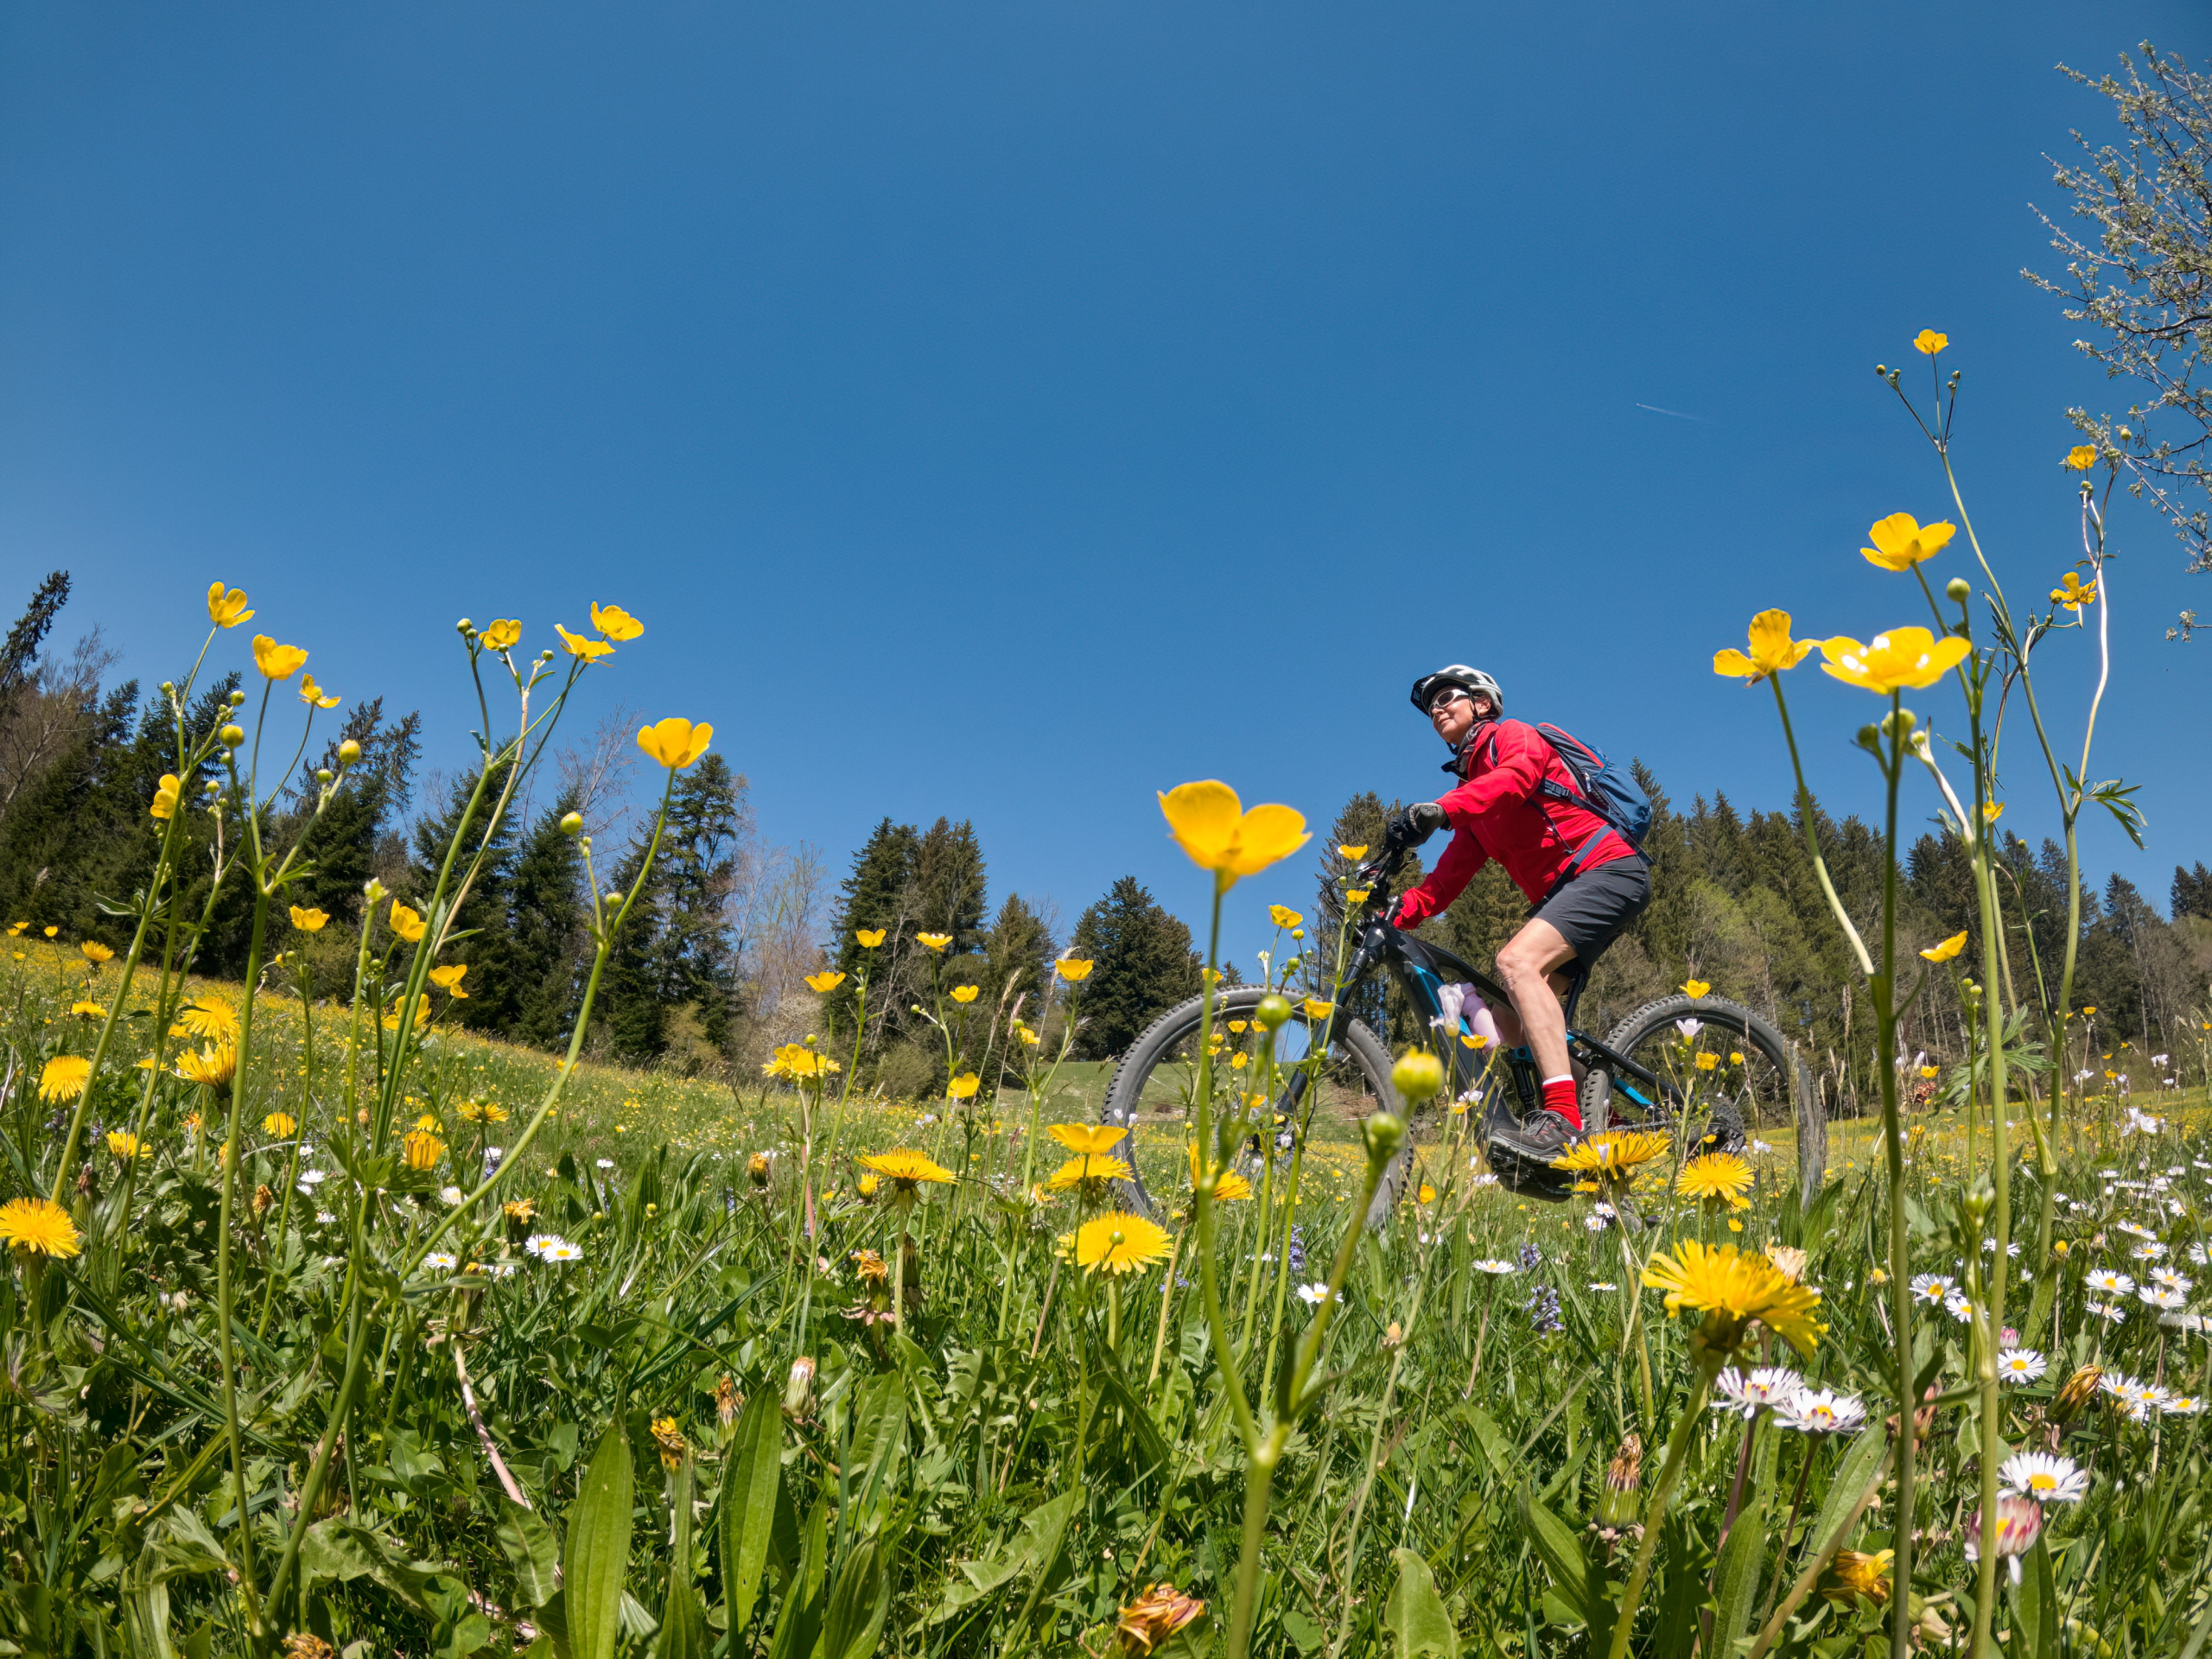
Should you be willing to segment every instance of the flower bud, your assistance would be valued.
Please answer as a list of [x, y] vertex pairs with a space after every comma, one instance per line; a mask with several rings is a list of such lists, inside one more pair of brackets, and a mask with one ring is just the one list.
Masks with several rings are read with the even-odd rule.
[[361, 746], [356, 740], [346, 739], [339, 745], [338, 756], [341, 766], [349, 766], [358, 763], [361, 757]]
[[159, 690], [162, 695], [174, 696], [175, 689], [173, 682], [165, 681], [161, 683]]
[[1875, 725], [1870, 723], [1859, 728], [1855, 739], [1859, 746], [1869, 751], [1879, 753], [1879, 732]]
[[318, 768], [314, 775], [319, 783], [327, 785], [334, 780], [334, 775], [329, 768]]
[[1444, 1071], [1441, 1061], [1433, 1054], [1425, 1050], [1412, 1050], [1399, 1058], [1393, 1069], [1392, 1082], [1402, 1099], [1410, 1104], [1430, 1098], [1440, 1091], [1444, 1085]]
[[1365, 1119], [1364, 1133], [1370, 1160], [1378, 1163], [1385, 1161], [1394, 1154], [1404, 1138], [1405, 1122], [1395, 1114], [1378, 1110]]
[[1916, 726], [1916, 716], [1908, 709], [1899, 708], [1883, 718], [1880, 728], [1884, 734], [1899, 739], [1908, 738]]
[[245, 734], [242, 728], [234, 722], [225, 726], [219, 734], [219, 739], [226, 747], [233, 750], [242, 747], [245, 740]]
[[1971, 597], [1971, 584], [1962, 577], [1953, 577], [1947, 585], [1945, 591], [1947, 597], [1955, 603], [1963, 604]]
[[388, 891], [379, 879], [372, 876], [365, 885], [364, 893], [365, 902], [372, 906], [389, 896]]
[[783, 1408], [786, 1414], [797, 1420], [803, 1420], [807, 1414], [811, 1400], [817, 1363], [810, 1357], [803, 1356], [794, 1360], [790, 1371], [783, 1402]]
[[241, 706], [245, 700], [245, 694], [243, 690], [234, 689], [228, 695], [228, 703], [233, 708]]
[[559, 821], [558, 826], [563, 835], [573, 837], [581, 835], [583, 829], [583, 821], [580, 813], [573, 810], [565, 814]]
[[1292, 931], [1292, 936], [1294, 939], [1302, 941], [1306, 936], [1305, 930], [1301, 927], [1294, 927]]
[[465, 636], [474, 632], [470, 619], [464, 617], [458, 620], [455, 626], [457, 632]]
[[1257, 1022], [1268, 1031], [1277, 1030], [1292, 1018], [1293, 1009], [1287, 999], [1278, 994], [1269, 994], [1256, 1005], [1255, 1014]]

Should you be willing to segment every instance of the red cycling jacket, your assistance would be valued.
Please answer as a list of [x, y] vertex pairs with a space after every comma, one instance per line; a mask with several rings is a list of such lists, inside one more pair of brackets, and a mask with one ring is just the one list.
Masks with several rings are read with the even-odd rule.
[[1573, 791], [1576, 782], [1541, 732], [1524, 721], [1500, 718], [1483, 727], [1463, 750], [1459, 765], [1464, 782], [1438, 800], [1454, 831], [1452, 840], [1426, 879], [1404, 894], [1396, 919], [1401, 929], [1409, 929], [1446, 909], [1487, 861], [1496, 859], [1533, 905], [1541, 903], [1580, 850], [1595, 836], [1601, 837], [1581, 860], [1577, 874], [1638, 854], [1601, 815], [1582, 804], [1539, 791], [1546, 779]]

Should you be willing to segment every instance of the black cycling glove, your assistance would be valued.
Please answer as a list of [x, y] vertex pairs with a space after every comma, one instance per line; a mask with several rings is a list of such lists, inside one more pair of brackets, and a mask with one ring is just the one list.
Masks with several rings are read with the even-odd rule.
[[1435, 832], [1448, 826], [1448, 819], [1442, 808], [1433, 802], [1422, 802], [1401, 809], [1391, 816], [1387, 830], [1393, 842], [1401, 846], [1412, 847], [1423, 843]]

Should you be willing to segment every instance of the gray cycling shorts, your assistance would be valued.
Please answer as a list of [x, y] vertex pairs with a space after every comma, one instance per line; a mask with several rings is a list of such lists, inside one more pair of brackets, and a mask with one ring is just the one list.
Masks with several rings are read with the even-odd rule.
[[1592, 967], [1620, 932], [1647, 907], [1651, 899], [1648, 862], [1640, 856], [1616, 860], [1573, 878], [1538, 907], [1532, 919], [1544, 919], [1560, 932], [1585, 969]]

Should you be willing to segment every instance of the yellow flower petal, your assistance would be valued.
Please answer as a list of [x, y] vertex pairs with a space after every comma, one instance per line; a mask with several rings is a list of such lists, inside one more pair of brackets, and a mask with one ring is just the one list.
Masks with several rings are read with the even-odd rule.
[[588, 662], [612, 655], [614, 648], [612, 645], [601, 640], [593, 640], [571, 633], [563, 626], [556, 624], [556, 632], [562, 640], [563, 648], [569, 655]]
[[1952, 635], [1938, 641], [1927, 628], [1915, 626], [1893, 629], [1865, 644], [1844, 635], [1821, 642], [1824, 671], [1841, 681], [1882, 695], [1929, 686], [1956, 666], [1973, 649], [1968, 641]]
[[594, 602], [590, 607], [593, 626], [609, 639], [622, 642], [628, 642], [640, 637], [644, 630], [642, 623], [618, 606], [602, 607]]
[[216, 626], [226, 629], [233, 627], [251, 619], [255, 614], [243, 589], [226, 589], [222, 582], [212, 583], [207, 592], [207, 607], [210, 618]]
[[673, 770], [683, 769], [696, 761], [706, 751], [714, 734], [712, 726], [704, 722], [696, 725], [682, 717], [671, 716], [639, 730], [637, 741], [641, 750], [665, 767]]
[[1965, 948], [1968, 937], [1967, 931], [1962, 931], [1919, 952], [1927, 961], [1938, 963], [1954, 959], [1959, 956]]
[[1863, 557], [1878, 567], [1893, 571], [1905, 571], [1941, 552], [1955, 533], [1955, 527], [1945, 521], [1922, 526], [1910, 513], [1897, 512], [1874, 524], [1868, 533], [1876, 546], [1862, 549]]
[[1948, 346], [1948, 335], [1924, 327], [1912, 342], [1915, 349], [1924, 354], [1932, 356], [1939, 353]]
[[300, 669], [308, 659], [308, 654], [304, 649], [280, 644], [268, 635], [256, 635], [252, 641], [252, 652], [257, 670], [271, 682], [281, 682]]
[[1174, 839], [1194, 862], [1215, 874], [1218, 889], [1224, 890], [1242, 877], [1256, 874], [1298, 850], [1309, 838], [1302, 815], [1287, 806], [1269, 803], [1244, 810], [1235, 791], [1216, 779], [1185, 784], [1158, 797]]

